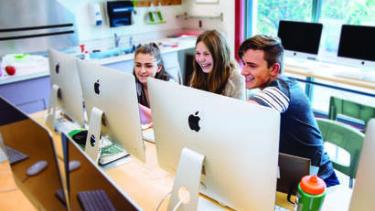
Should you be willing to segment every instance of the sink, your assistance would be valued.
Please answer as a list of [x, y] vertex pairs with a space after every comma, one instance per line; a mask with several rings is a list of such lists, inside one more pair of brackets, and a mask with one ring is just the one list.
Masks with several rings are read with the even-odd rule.
[[118, 56], [126, 54], [133, 53], [135, 48], [134, 47], [132, 48], [114, 48], [102, 51], [94, 52], [90, 53], [90, 58], [93, 59], [100, 59], [112, 57]]

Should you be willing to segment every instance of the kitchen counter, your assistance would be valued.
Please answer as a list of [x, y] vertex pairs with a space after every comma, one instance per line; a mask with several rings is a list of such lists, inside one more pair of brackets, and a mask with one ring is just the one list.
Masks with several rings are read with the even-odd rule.
[[[158, 43], [162, 43], [160, 47], [161, 53], [164, 54], [194, 48], [196, 39], [195, 37], [188, 36], [186, 37], [173, 38], [169, 38], [161, 39], [154, 42]], [[3, 85], [37, 78], [47, 76], [49, 75], [49, 69], [42, 68], [45, 70], [38, 71], [34, 71], [30, 73], [17, 74], [13, 76], [4, 75], [0, 76], [0, 85]], [[103, 65], [127, 61], [134, 59], [134, 53], [129, 53], [129, 54], [99, 59], [87, 59], [89, 61]], [[177, 44], [176, 46], [173, 44]]]
[[11, 76], [5, 75], [7, 76], [1, 76], [0, 79], [0, 86], [3, 85], [9, 84], [26, 80], [29, 80], [38, 78], [42, 77], [49, 76], [49, 70], [45, 71], [44, 69], [44, 71], [29, 73], [31, 74], [23, 74]]
[[[188, 36], [188, 37], [173, 38], [169, 38], [161, 39], [154, 42], [157, 43], [161, 43], [160, 49], [162, 54], [189, 49], [194, 48], [195, 46], [196, 37], [192, 37]], [[114, 63], [126, 61], [134, 59], [134, 53], [131, 53], [127, 54], [111, 57], [99, 59], [88, 59], [91, 61], [100, 64], [104, 65]], [[178, 44], [175, 47], [174, 44]]]
[[[25, 112], [30, 113], [46, 109], [48, 105], [48, 101], [50, 93], [50, 86], [49, 68], [47, 64], [43, 64], [41, 67], [25, 68], [16, 72], [16, 74], [12, 76], [8, 76], [3, 72], [4, 75], [0, 76], [0, 96], [5, 98]], [[166, 70], [170, 73], [172, 77], [181, 82], [184, 76], [181, 70], [184, 65], [184, 60], [181, 60], [186, 56], [180, 56], [178, 54], [185, 55], [185, 50], [194, 49], [196, 37], [181, 37], [179, 38], [168, 38], [157, 40], [156, 43], [161, 43], [160, 47]], [[115, 69], [126, 72], [132, 72], [134, 64], [133, 61], [134, 53], [100, 59], [89, 59], [89, 61]]]

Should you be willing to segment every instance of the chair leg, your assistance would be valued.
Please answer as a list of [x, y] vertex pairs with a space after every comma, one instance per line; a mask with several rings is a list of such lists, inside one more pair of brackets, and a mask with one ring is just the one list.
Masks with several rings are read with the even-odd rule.
[[349, 179], [349, 188], [351, 188], [352, 190], [353, 186], [353, 179], [351, 176]]

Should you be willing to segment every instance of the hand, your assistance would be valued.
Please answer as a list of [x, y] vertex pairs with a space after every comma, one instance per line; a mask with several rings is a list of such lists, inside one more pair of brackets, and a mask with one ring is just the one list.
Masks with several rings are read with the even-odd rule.
[[152, 122], [145, 124], [141, 124], [141, 129], [144, 130], [148, 129], [153, 127], [153, 122]]
[[148, 124], [152, 122], [152, 120], [151, 109], [147, 107], [140, 104], [139, 103], [140, 116], [142, 125], [143, 124]]

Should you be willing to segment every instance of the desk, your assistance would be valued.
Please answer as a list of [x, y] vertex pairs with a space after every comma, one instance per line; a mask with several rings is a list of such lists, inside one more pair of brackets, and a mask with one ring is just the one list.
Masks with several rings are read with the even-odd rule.
[[[301, 76], [306, 78], [306, 80], [300, 80], [309, 84], [314, 84], [340, 90], [351, 92], [368, 96], [375, 97], [374, 90], [375, 92], [375, 82], [354, 79], [342, 77], [339, 74], [340, 71], [354, 72], [357, 71], [359, 75], [361, 73], [359, 69], [352, 68], [341, 65], [332, 64], [306, 60], [306, 62], [300, 62], [304, 64], [297, 64], [295, 60], [291, 59], [286, 59], [285, 66], [285, 73], [289, 76]], [[323, 80], [329, 82], [340, 83], [340, 84], [352, 86], [356, 88], [362, 89], [366, 89], [369, 91], [360, 91], [353, 89], [344, 88], [339, 86], [335, 86], [328, 83], [321, 83], [315, 82], [310, 79], [318, 79]]]
[[[156, 157], [156, 148], [154, 144], [146, 142], [145, 144], [146, 150], [146, 162], [142, 163], [136, 159], [130, 158], [125, 162], [116, 167], [105, 169], [106, 172], [119, 188], [123, 190], [141, 207], [145, 210], [155, 210], [160, 201], [166, 196], [171, 189], [173, 184], [173, 175], [170, 174], [162, 170], [158, 165]], [[329, 191], [322, 210], [345, 210], [348, 206], [351, 194], [351, 190], [343, 191], [341, 189], [346, 189], [343, 187], [338, 187], [330, 192]], [[206, 207], [212, 207], [216, 210], [229, 210], [229, 208], [223, 207], [201, 195], [199, 208], [202, 204]], [[276, 204], [282, 207], [285, 207], [292, 210], [293, 206], [287, 202], [285, 193], [276, 193]], [[62, 153], [61, 142], [59, 134], [51, 132], [55, 141], [57, 154], [61, 157]], [[44, 118], [44, 112], [39, 112], [32, 115], [35, 120], [42, 123]], [[16, 206], [15, 200], [18, 202], [18, 198], [12, 197], [8, 202]], [[160, 210], [166, 210], [167, 204], [167, 199], [162, 205]], [[0, 202], [0, 210], [9, 210], [7, 209], [3, 209], [3, 204]], [[10, 175], [7, 175], [8, 180]], [[0, 197], [1, 198], [5, 199], [5, 197]]]
[[23, 210], [28, 211], [36, 210], [35, 208], [17, 186], [12, 175], [9, 162], [7, 160], [0, 163], [0, 210], [15, 210], [19, 211]]

